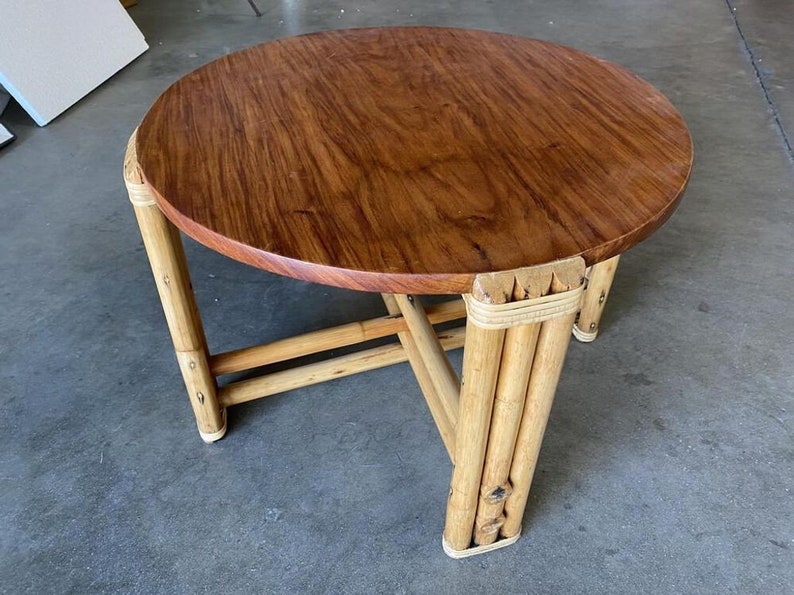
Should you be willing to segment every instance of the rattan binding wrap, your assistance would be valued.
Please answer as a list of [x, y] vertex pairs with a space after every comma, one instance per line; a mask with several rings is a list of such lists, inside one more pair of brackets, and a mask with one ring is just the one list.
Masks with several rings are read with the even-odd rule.
[[474, 299], [469, 293], [463, 296], [467, 306], [468, 318], [472, 323], [482, 328], [491, 329], [504, 329], [523, 324], [538, 323], [578, 311], [581, 302], [583, 288], [580, 286], [568, 291], [534, 298], [501, 304], [490, 304]]
[[152, 193], [144, 183], [138, 164], [136, 146], [137, 128], [131, 136], [128, 142], [125, 157], [123, 174], [130, 200], [134, 206], [150, 206], [155, 204]]

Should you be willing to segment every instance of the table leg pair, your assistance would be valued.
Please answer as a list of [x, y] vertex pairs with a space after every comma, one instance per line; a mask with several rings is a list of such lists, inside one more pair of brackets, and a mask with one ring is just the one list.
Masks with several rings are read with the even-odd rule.
[[[578, 258], [520, 270], [478, 275], [464, 303], [456, 301], [425, 309], [415, 296], [383, 294], [390, 315], [223, 354], [210, 355], [193, 293], [179, 232], [162, 214], [138, 169], [132, 137], [125, 163], [125, 178], [201, 437], [207, 442], [218, 441], [226, 432], [226, 406], [406, 360], [411, 364], [454, 465], [443, 540], [445, 552], [458, 558], [511, 544], [520, 536], [522, 518], [542, 438], [577, 312], [594, 331], [609, 288], [597, 266], [589, 269], [589, 287], [582, 301], [585, 279], [584, 261]], [[220, 386], [217, 379], [225, 374], [385, 336], [396, 333], [401, 343], [379, 347], [321, 362]], [[462, 381], [458, 379], [444, 351], [461, 346], [465, 343]], [[466, 316], [466, 328], [437, 333], [432, 325]]]

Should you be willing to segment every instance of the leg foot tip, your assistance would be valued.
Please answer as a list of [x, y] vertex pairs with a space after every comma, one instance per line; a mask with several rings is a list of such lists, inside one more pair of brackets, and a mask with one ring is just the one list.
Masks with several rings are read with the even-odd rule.
[[221, 439], [225, 436], [227, 429], [227, 423], [226, 412], [224, 408], [223, 417], [223, 422], [222, 427], [218, 430], [214, 432], [203, 432], [199, 430], [200, 437], [205, 443], [210, 444], [215, 442]]
[[595, 340], [598, 334], [598, 330], [591, 332], [582, 331], [578, 326], [579, 325], [574, 324], [572, 331], [573, 335], [578, 341], [586, 343], [591, 342]]
[[460, 559], [482, 554], [511, 545], [517, 541], [521, 535], [520, 530], [517, 535], [507, 538], [503, 538], [491, 544], [471, 547], [463, 550], [456, 550], [447, 542], [445, 538], [442, 538], [442, 546], [446, 555], [454, 559]]

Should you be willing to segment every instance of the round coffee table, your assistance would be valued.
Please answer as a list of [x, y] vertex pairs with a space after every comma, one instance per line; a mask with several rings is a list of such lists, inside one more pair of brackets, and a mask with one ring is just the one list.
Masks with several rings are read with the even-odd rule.
[[[542, 41], [481, 31], [438, 28], [377, 28], [326, 32], [278, 40], [223, 57], [183, 77], [158, 98], [131, 139], [124, 172], [202, 438], [211, 443], [226, 431], [225, 406], [405, 360], [410, 362], [454, 465], [444, 535], [444, 550], [455, 558], [503, 546], [517, 540], [541, 441], [572, 329], [581, 340], [593, 340], [620, 254], [655, 231], [677, 207], [692, 166], [692, 144], [682, 117], [661, 93], [628, 70], [573, 49]], [[209, 354], [177, 230], [236, 260], [292, 278], [384, 294], [388, 316], [226, 353]], [[219, 383], [222, 375], [394, 334], [401, 342], [242, 381]], [[464, 298], [423, 309], [417, 294], [462, 294]], [[464, 344], [463, 383], [459, 380], [444, 351]], [[466, 316], [466, 328], [437, 333], [432, 325]]]

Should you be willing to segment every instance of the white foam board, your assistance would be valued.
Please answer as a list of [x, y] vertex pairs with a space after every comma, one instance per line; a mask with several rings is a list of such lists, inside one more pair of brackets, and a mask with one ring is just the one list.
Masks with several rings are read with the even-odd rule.
[[32, 117], [39, 125], [43, 126], [98, 86], [142, 53], [148, 48], [143, 36], [118, 0], [84, 0], [63, 2], [55, 0], [0, 0], [0, 83]]
[[0, 123], [0, 148], [4, 147], [5, 145], [9, 143], [15, 138], [13, 134]]
[[10, 100], [10, 96], [1, 85], [0, 87], [0, 116], [4, 112], [5, 108]]

